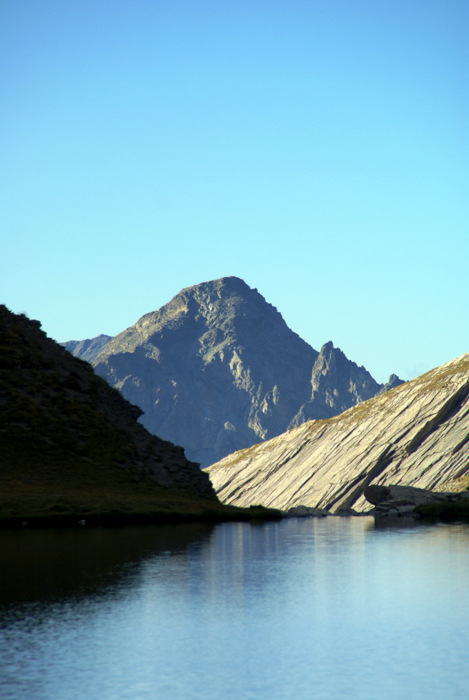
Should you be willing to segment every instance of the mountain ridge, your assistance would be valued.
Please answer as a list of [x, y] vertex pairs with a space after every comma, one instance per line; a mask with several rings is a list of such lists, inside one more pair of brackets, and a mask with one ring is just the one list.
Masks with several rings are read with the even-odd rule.
[[[145, 314], [134, 324], [106, 342], [92, 360], [96, 372], [144, 411], [141, 421], [150, 432], [183, 445], [189, 458], [206, 466], [234, 451], [272, 437], [306, 420], [329, 417], [390, 387], [376, 383], [366, 369], [352, 362], [329, 341], [318, 352], [287, 326], [280, 312], [240, 278], [231, 276], [184, 288], [160, 309]], [[76, 340], [64, 345], [73, 352], [81, 352]], [[97, 346], [89, 339], [85, 348]]]

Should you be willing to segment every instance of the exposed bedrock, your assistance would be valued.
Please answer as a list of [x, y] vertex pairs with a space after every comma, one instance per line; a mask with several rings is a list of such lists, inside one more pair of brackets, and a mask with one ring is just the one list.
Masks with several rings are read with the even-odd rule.
[[360, 513], [371, 509], [363, 490], [370, 485], [401, 487], [410, 486], [433, 491], [461, 492], [469, 485], [469, 353], [388, 392], [368, 400], [333, 418], [308, 422], [269, 441], [232, 454], [207, 469], [218, 496], [224, 502], [243, 506], [260, 504], [286, 510], [299, 506], [324, 508], [333, 513], [352, 508]]

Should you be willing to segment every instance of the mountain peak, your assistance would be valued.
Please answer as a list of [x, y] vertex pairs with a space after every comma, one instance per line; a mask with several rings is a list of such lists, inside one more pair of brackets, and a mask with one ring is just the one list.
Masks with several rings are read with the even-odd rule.
[[181, 296], [210, 296], [214, 295], [220, 297], [235, 294], [248, 295], [251, 293], [257, 293], [257, 291], [250, 288], [245, 281], [238, 277], [234, 276], [229, 276], [204, 282], [182, 289], [174, 298], [175, 299]]
[[331, 355], [334, 350], [335, 349], [332, 341], [329, 341], [322, 345], [320, 352], [320, 355], [324, 356], [327, 355]]
[[294, 419], [300, 405], [309, 399], [311, 370], [318, 353], [289, 328], [276, 308], [267, 302], [258, 291], [249, 287], [242, 279], [232, 276], [206, 282], [185, 288], [163, 307], [142, 317], [136, 324], [109, 341], [93, 362], [96, 371], [145, 412], [141, 421], [150, 431], [166, 439], [179, 435], [189, 457], [206, 466], [228, 453], [280, 433]]
[[189, 458], [207, 466], [229, 453], [275, 436], [311, 418], [328, 418], [377, 393], [381, 388], [363, 368], [359, 368], [329, 341], [324, 345], [319, 353], [288, 327], [279, 311], [239, 277], [228, 276], [184, 288], [164, 306], [141, 317], [135, 324], [107, 342], [93, 361], [96, 371], [133, 403], [139, 405], [145, 413], [140, 420], [148, 430], [165, 439], [183, 445]]

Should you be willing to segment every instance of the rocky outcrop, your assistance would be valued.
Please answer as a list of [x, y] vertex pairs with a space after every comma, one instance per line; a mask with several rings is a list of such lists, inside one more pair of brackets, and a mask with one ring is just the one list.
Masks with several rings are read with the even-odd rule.
[[311, 373], [311, 396], [301, 407], [297, 414], [288, 427], [294, 427], [312, 419], [328, 418], [339, 414], [353, 406], [377, 395], [385, 390], [403, 382], [393, 374], [386, 386], [378, 384], [363, 366], [359, 366], [349, 360], [341, 350], [334, 348], [333, 343], [330, 341], [323, 346], [314, 363]]
[[380, 394], [385, 393], [391, 389], [396, 387], [402, 384], [404, 382], [395, 374], [391, 374], [387, 382], [383, 385], [381, 387], [377, 394]]
[[[97, 373], [144, 411], [141, 421], [149, 431], [171, 441], [183, 445], [189, 458], [206, 466], [235, 451], [269, 439], [312, 418], [328, 418], [378, 393], [383, 389], [365, 369], [348, 360], [330, 341], [318, 353], [287, 326], [280, 313], [258, 293], [237, 277], [227, 277], [185, 289], [159, 310], [145, 315], [137, 323], [107, 342], [92, 361]], [[66, 345], [75, 353], [91, 352], [96, 344], [82, 347]]]
[[390, 485], [386, 486], [373, 484], [365, 487], [364, 492], [365, 499], [375, 506], [370, 512], [376, 519], [382, 519], [406, 517], [418, 518], [426, 511], [418, 506], [435, 506], [438, 508], [433, 512], [440, 512], [443, 507], [451, 509], [455, 506], [469, 504], [469, 492], [442, 492], [408, 486]]
[[239, 505], [261, 504], [286, 510], [302, 505], [308, 507], [325, 508], [333, 514], [352, 507], [359, 513], [371, 509], [364, 496], [364, 489], [370, 485], [386, 486], [393, 483], [397, 487], [409, 486], [436, 491], [463, 491], [469, 484], [469, 353], [383, 394], [375, 397], [329, 420], [310, 421], [269, 441], [232, 454], [206, 470], [220, 499], [224, 502]]

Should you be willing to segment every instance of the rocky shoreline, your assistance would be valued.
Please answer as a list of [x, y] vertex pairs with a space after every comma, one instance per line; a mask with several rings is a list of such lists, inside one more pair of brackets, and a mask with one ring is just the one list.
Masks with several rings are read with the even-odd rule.
[[364, 488], [364, 496], [368, 503], [374, 506], [371, 510], [359, 512], [351, 508], [346, 509], [333, 513], [326, 509], [301, 505], [282, 512], [284, 518], [301, 517], [352, 516], [362, 517], [367, 516], [372, 516], [378, 521], [400, 519], [420, 520], [425, 519], [448, 521], [458, 520], [469, 522], [469, 491], [459, 492], [439, 492], [415, 487], [398, 485], [370, 485]]
[[420, 519], [425, 518], [449, 520], [469, 520], [469, 491], [459, 492], [439, 492], [410, 486], [392, 485], [388, 486], [370, 485], [364, 488], [364, 497], [375, 507], [367, 513], [376, 519], [399, 518], [407, 518]]
[[84, 514], [80, 512], [63, 515], [43, 515], [5, 517], [0, 518], [0, 530], [48, 528], [111, 527], [120, 527], [195, 523], [254, 522], [276, 520], [281, 519], [282, 515], [279, 511], [260, 507], [242, 508], [227, 507], [216, 503], [205, 503], [194, 509], [156, 510], [149, 512], [97, 512]]

